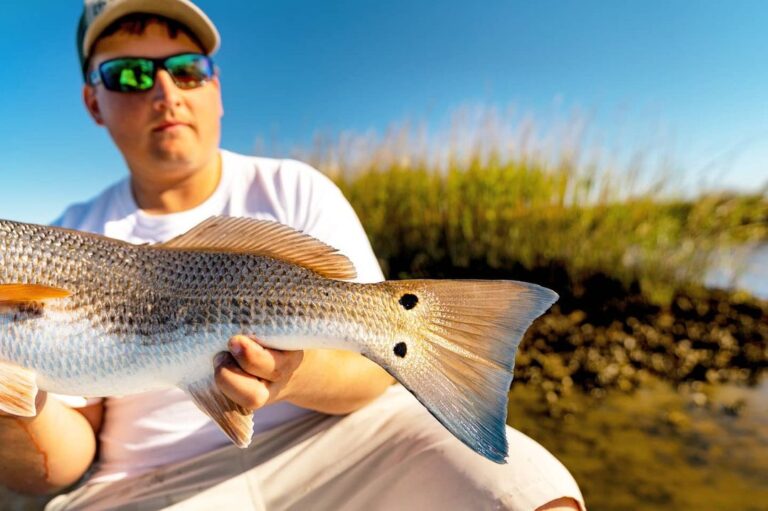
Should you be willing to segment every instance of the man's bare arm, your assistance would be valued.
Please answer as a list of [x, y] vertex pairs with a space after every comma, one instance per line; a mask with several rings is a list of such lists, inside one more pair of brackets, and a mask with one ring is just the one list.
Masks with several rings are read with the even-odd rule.
[[332, 350], [281, 351], [264, 348], [257, 341], [244, 336], [237, 336], [230, 340], [229, 347], [233, 357], [227, 357], [218, 366], [216, 372], [216, 383], [229, 398], [246, 408], [255, 409], [274, 402], [287, 401], [302, 407], [330, 414], [345, 414], [357, 410], [383, 393], [394, 381], [392, 377], [376, 364], [356, 353]]
[[96, 433], [99, 429], [103, 412], [103, 404], [94, 405], [78, 410], [72, 409], [55, 399], [45, 399], [45, 394], [41, 393], [37, 416], [33, 418], [19, 418], [0, 414], [0, 484], [19, 492], [33, 494], [53, 493], [74, 483], [85, 473], [94, 458], [97, 444]]

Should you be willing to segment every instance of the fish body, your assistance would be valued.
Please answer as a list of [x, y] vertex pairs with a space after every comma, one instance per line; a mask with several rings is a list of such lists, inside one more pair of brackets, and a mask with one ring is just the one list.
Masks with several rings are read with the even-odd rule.
[[355, 269], [343, 255], [314, 239], [275, 222], [220, 218], [210, 219], [179, 238], [157, 245], [133, 245], [101, 236], [64, 229], [0, 220], [0, 410], [21, 415], [35, 415], [34, 394], [39, 390], [90, 397], [124, 395], [172, 387], [182, 388], [241, 448], [251, 443], [252, 411], [242, 409], [219, 392], [213, 380], [213, 358], [226, 349], [229, 337], [240, 333], [253, 334], [267, 347], [283, 350], [330, 348], [359, 352], [380, 365], [405, 386], [459, 439], [487, 458], [502, 463], [508, 454], [504, 429], [508, 391], [518, 343], [529, 323], [548, 308], [558, 295], [537, 285], [511, 281], [450, 281], [411, 280], [364, 284], [350, 282]]

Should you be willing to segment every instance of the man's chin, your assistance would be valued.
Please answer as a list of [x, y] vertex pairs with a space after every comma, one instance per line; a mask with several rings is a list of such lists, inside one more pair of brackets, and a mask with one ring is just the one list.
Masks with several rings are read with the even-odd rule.
[[152, 158], [158, 165], [173, 167], [185, 167], [191, 165], [196, 160], [194, 152], [189, 149], [185, 150], [181, 148], [157, 148], [151, 152]]

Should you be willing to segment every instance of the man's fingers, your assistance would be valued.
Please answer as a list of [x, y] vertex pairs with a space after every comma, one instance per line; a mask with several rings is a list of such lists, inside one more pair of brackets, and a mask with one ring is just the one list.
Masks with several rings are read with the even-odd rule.
[[289, 376], [298, 366], [303, 358], [303, 351], [282, 351], [265, 348], [255, 340], [246, 336], [238, 335], [229, 340], [229, 349], [239, 366], [249, 374], [270, 381], [278, 381]]
[[245, 336], [239, 335], [230, 339], [228, 348], [230, 352], [237, 362], [240, 367], [248, 373], [257, 377], [271, 380], [274, 376], [277, 362], [273, 354], [253, 340]]
[[303, 351], [281, 351], [264, 348], [254, 339], [244, 336], [236, 336], [229, 340], [229, 353], [220, 353], [215, 362], [215, 381], [223, 393], [234, 402], [248, 409], [258, 409], [275, 399], [279, 399], [279, 394], [303, 358]]
[[247, 409], [252, 410], [260, 408], [269, 402], [270, 394], [267, 383], [244, 371], [229, 354], [222, 354], [215, 367], [215, 381], [222, 393], [234, 402]]

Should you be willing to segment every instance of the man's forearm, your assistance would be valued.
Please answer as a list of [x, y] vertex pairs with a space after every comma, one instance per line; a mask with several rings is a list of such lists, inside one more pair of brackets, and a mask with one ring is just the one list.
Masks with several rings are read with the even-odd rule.
[[285, 390], [285, 400], [302, 407], [330, 414], [345, 414], [357, 410], [383, 393], [395, 380], [379, 366], [361, 355], [349, 352], [332, 350], [306, 350], [302, 361]]
[[54, 399], [48, 399], [40, 414], [31, 420], [4, 416], [0, 417], [0, 484], [18, 492], [41, 494], [54, 492], [75, 482], [84, 474], [94, 457], [96, 450], [96, 440], [94, 430], [84, 416]]

